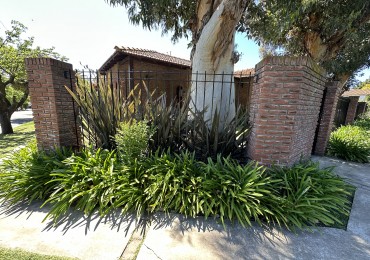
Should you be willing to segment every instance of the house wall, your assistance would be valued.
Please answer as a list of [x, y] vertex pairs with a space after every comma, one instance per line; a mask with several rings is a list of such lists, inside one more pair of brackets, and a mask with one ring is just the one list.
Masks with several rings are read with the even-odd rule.
[[236, 105], [246, 109], [249, 110], [250, 108], [250, 102], [252, 93], [253, 77], [251, 74], [250, 76], [244, 77], [235, 77], [235, 95]]
[[136, 90], [141, 92], [142, 99], [146, 98], [147, 94], [146, 87], [151, 94], [154, 90], [154, 97], [159, 97], [163, 95], [166, 104], [170, 104], [173, 100], [180, 101], [182, 97], [184, 97], [189, 88], [190, 76], [191, 71], [190, 68], [178, 68], [171, 65], [166, 65], [135, 58], [128, 57], [123, 60], [115, 64], [107, 73], [108, 80], [111, 76], [114, 86], [120, 87], [123, 96], [127, 96], [134, 87], [137, 86]]

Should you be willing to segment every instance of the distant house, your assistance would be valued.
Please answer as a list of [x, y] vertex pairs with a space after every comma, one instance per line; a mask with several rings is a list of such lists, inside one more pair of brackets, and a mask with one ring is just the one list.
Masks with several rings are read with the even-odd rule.
[[[155, 90], [158, 96], [164, 94], [166, 98], [165, 102], [168, 104], [173, 100], [181, 101], [184, 95], [190, 86], [191, 74], [191, 61], [150, 50], [136, 48], [120, 47], [115, 46], [115, 51], [104, 63], [99, 70], [101, 74], [105, 76], [115, 86], [121, 88], [123, 95], [127, 95], [135, 86], [144, 82], [150, 92]], [[254, 73], [254, 69], [246, 69], [234, 72], [234, 78], [236, 93], [236, 104], [244, 107], [249, 108], [251, 93], [251, 88], [253, 81]]]
[[248, 69], [240, 70], [234, 72], [235, 92], [236, 104], [241, 106], [247, 109], [249, 109], [251, 99], [252, 91], [253, 81], [255, 74], [255, 72], [253, 68]]
[[105, 75], [115, 85], [120, 87], [126, 95], [137, 85], [144, 82], [150, 92], [156, 90], [157, 95], [165, 94], [167, 104], [174, 99], [181, 100], [189, 85], [191, 69], [191, 61], [150, 50], [134, 48], [120, 47], [115, 46], [115, 51], [101, 67], [99, 70], [101, 74]]

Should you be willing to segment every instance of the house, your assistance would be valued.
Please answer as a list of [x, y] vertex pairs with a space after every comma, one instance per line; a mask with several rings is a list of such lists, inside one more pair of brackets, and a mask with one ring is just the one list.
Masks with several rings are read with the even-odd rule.
[[115, 51], [99, 69], [100, 74], [105, 75], [108, 80], [115, 86], [121, 87], [122, 94], [127, 96], [130, 91], [137, 85], [142, 86], [143, 81], [150, 92], [156, 91], [157, 96], [165, 94], [166, 99], [165, 101], [168, 105], [173, 99], [181, 100], [189, 85], [191, 69], [191, 61], [150, 50], [135, 48], [119, 47], [115, 46]]
[[252, 93], [253, 79], [254, 81], [255, 72], [254, 68], [250, 68], [250, 69], [239, 70], [234, 72], [235, 92], [236, 104], [249, 110], [250, 102]]
[[[151, 50], [135, 48], [121, 47], [116, 47], [114, 52], [104, 63], [99, 70], [100, 74], [104, 75], [112, 84], [120, 89], [123, 96], [127, 96], [130, 91], [137, 85], [142, 86], [143, 81], [150, 92], [156, 91], [155, 95], [159, 96], [165, 94], [165, 101], [168, 105], [173, 100], [181, 101], [184, 95], [190, 86], [191, 76], [191, 62], [187, 60], [170, 55]], [[234, 73], [233, 79], [235, 83], [236, 91], [236, 104], [239, 104], [248, 109], [251, 95], [251, 90], [254, 74], [254, 69], [245, 69]]]

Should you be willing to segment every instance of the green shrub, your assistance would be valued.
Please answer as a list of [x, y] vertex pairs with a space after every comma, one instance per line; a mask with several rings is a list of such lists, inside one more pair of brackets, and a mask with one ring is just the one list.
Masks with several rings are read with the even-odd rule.
[[211, 156], [215, 160], [218, 154], [225, 156], [231, 155], [235, 158], [241, 158], [245, 155], [247, 141], [250, 129], [248, 113], [240, 108], [237, 109], [236, 117], [220, 131], [218, 112], [214, 117], [212, 123], [204, 120], [204, 111], [193, 112], [189, 110], [190, 93], [185, 97], [181, 106], [173, 100], [169, 106], [164, 106], [161, 101], [164, 96], [158, 96], [154, 90], [151, 94], [144, 84], [135, 86], [126, 99], [120, 96], [117, 89], [109, 87], [108, 82], [101, 81], [95, 88], [85, 81], [80, 79], [77, 88], [77, 96], [67, 88], [80, 108], [80, 123], [83, 127], [84, 140], [88, 141], [95, 146], [110, 149], [116, 148], [115, 138], [120, 123], [130, 124], [133, 119], [139, 121], [145, 120], [153, 131], [149, 145], [149, 149], [153, 152], [160, 150], [165, 151], [169, 149], [176, 154], [186, 150], [196, 153], [196, 158], [205, 161]]
[[204, 192], [202, 185], [205, 177], [203, 170], [200, 164], [195, 158], [193, 153], [184, 152], [178, 155], [177, 154], [173, 155], [169, 152], [161, 154], [158, 152], [145, 161], [145, 168], [148, 175], [149, 184], [146, 189], [148, 204], [148, 210], [151, 212], [162, 210], [166, 212], [173, 211], [181, 213], [187, 216], [195, 217], [196, 216], [203, 213], [203, 203], [202, 199]]
[[232, 221], [237, 221], [243, 226], [251, 226], [251, 220], [254, 220], [261, 224], [261, 218], [269, 222], [274, 222], [280, 218], [278, 214], [274, 215], [270, 208], [275, 208], [277, 213], [279, 205], [276, 202], [276, 198], [273, 194], [272, 185], [273, 180], [268, 176], [264, 174], [265, 168], [254, 163], [250, 163], [244, 166], [239, 165], [238, 162], [230, 158], [221, 158], [219, 155], [215, 161], [209, 159], [207, 163], [202, 163], [202, 169], [205, 174], [205, 178], [202, 189], [204, 193], [203, 213], [206, 217], [218, 215], [223, 224], [226, 219]]
[[94, 151], [91, 149], [85, 149], [78, 155], [74, 154], [63, 161], [63, 167], [59, 169], [54, 169], [50, 175], [54, 177], [45, 184], [53, 186], [53, 191], [43, 205], [51, 204], [51, 208], [46, 218], [51, 217], [56, 221], [67, 212], [70, 207], [72, 207], [83, 212], [87, 215], [98, 209], [101, 213], [105, 211], [112, 201], [111, 193], [119, 173], [120, 166], [117, 159], [115, 151], [111, 151], [100, 149]]
[[347, 125], [348, 126], [343, 126], [332, 132], [329, 140], [328, 149], [328, 154], [345, 160], [364, 163], [369, 162], [370, 150], [370, 133], [368, 133], [361, 127], [357, 126]]
[[152, 138], [153, 132], [147, 124], [146, 120], [137, 122], [135, 120], [131, 122], [124, 122], [120, 124], [115, 137], [115, 141], [117, 146], [117, 150], [120, 157], [129, 159], [136, 158], [141, 158], [147, 154], [148, 150], [149, 140]]
[[115, 144], [113, 138], [115, 135], [119, 125], [125, 115], [124, 106], [126, 100], [120, 97], [119, 92], [116, 88], [112, 88], [109, 86], [109, 82], [102, 81], [95, 86], [90, 82], [88, 82], [80, 77], [77, 76], [76, 93], [73, 93], [67, 86], [66, 89], [72, 96], [79, 108], [79, 115], [78, 119], [79, 123], [82, 127], [81, 133], [86, 146], [92, 145], [96, 147], [100, 147], [108, 149], [115, 149]]
[[354, 125], [362, 128], [367, 131], [370, 131], [370, 117], [369, 117], [364, 116], [359, 119], [357, 119], [354, 123]]
[[33, 141], [25, 147], [14, 153], [7, 159], [3, 161], [3, 163], [0, 167], [0, 198], [13, 204], [23, 201], [30, 203], [34, 200], [38, 199], [45, 200], [53, 191], [55, 184], [48, 182], [53, 179], [51, 172], [55, 169], [60, 169], [64, 167], [63, 160], [72, 154], [71, 150], [65, 149], [56, 149], [56, 151], [51, 153], [40, 152], [37, 150], [36, 141]]
[[219, 155], [226, 157], [230, 156], [235, 159], [245, 161], [245, 158], [250, 128], [248, 113], [239, 106], [236, 111], [236, 116], [220, 131], [219, 126], [219, 113], [216, 112], [211, 123], [205, 120], [202, 112], [195, 113], [191, 112], [192, 118], [189, 123], [191, 127], [187, 129], [186, 138], [183, 139], [185, 148], [190, 151], [195, 152], [197, 159], [204, 161], [206, 161], [209, 157], [216, 161]]
[[300, 229], [316, 225], [320, 223], [329, 226], [343, 224], [340, 216], [344, 216], [348, 217], [350, 212], [350, 202], [349, 198], [352, 194], [354, 187], [348, 184], [342, 179], [333, 173], [333, 168], [328, 168], [320, 169], [318, 163], [309, 162], [296, 165], [292, 167], [271, 167], [268, 172], [272, 179], [277, 180], [273, 184], [276, 195], [279, 199], [279, 204], [285, 216], [283, 221], [288, 228], [298, 228]]
[[176, 212], [193, 217], [200, 215], [207, 217], [219, 217], [224, 226], [226, 221], [237, 222], [244, 226], [250, 226], [252, 221], [256, 221], [262, 225], [266, 224], [284, 226], [290, 229], [305, 228], [318, 224], [337, 225], [349, 212], [350, 203], [348, 198], [351, 194], [352, 187], [333, 174], [331, 169], [320, 169], [318, 164], [310, 163], [299, 164], [292, 167], [274, 167], [270, 169], [251, 163], [242, 166], [235, 160], [229, 157], [224, 158], [219, 155], [215, 160], [209, 158], [206, 162], [198, 161], [194, 153], [184, 152], [175, 155], [170, 151], [164, 152], [159, 150], [147, 157], [131, 157], [127, 160], [119, 160], [116, 151], [84, 149], [78, 154], [73, 154], [69, 151], [59, 150], [52, 155], [37, 151], [34, 143], [18, 152], [10, 159], [5, 161], [0, 170], [0, 197], [14, 204], [24, 200], [30, 202], [35, 199], [41, 199], [45, 201], [43, 205], [50, 204], [50, 210], [47, 216], [56, 222], [64, 216], [70, 208], [74, 208], [88, 215], [97, 210], [102, 216], [118, 208], [122, 209], [122, 214], [133, 213], [140, 215], [147, 212]]

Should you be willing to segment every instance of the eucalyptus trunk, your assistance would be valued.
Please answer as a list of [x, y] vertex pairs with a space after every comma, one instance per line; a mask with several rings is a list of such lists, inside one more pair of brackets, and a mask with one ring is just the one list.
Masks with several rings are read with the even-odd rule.
[[197, 19], [192, 29], [193, 33], [192, 68], [192, 75], [191, 96], [190, 109], [193, 111], [201, 111], [205, 109], [204, 119], [208, 122], [209, 127], [212, 123], [216, 112], [219, 117], [219, 130], [222, 130], [223, 126], [231, 122], [235, 115], [236, 106], [235, 103], [235, 87], [233, 82], [234, 62], [235, 64], [234, 55], [235, 29], [246, 7], [248, 1], [236, 0], [221, 0], [217, 1], [199, 0], [197, 7]]

